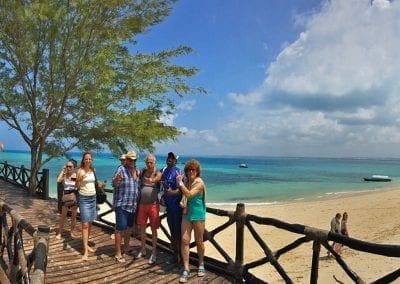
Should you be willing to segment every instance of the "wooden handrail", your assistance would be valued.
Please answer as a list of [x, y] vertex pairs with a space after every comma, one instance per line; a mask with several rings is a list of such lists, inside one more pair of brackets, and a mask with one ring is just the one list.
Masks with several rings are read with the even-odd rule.
[[[47, 263], [50, 227], [46, 225], [40, 225], [36, 230], [16, 212], [10, 206], [6, 204], [4, 195], [0, 195], [0, 218], [1, 222], [0, 231], [0, 259], [1, 267], [5, 268], [3, 272], [11, 283], [45, 283], [45, 274]], [[31, 252], [27, 254], [24, 244], [24, 238], [21, 236], [23, 231], [33, 238], [34, 242], [34, 246]], [[11, 220], [11, 227], [9, 227], [7, 220], [7, 215]]]
[[[5, 161], [0, 163], [0, 178], [6, 181], [16, 185], [22, 188], [27, 191], [29, 191], [29, 179], [31, 174], [31, 170], [26, 168], [22, 165], [18, 167], [9, 164]], [[45, 200], [49, 199], [49, 169], [44, 169], [37, 173], [36, 180], [36, 185], [35, 192], [36, 196], [40, 198]]]
[[[335, 252], [327, 241], [332, 241], [340, 243], [351, 249], [389, 257], [400, 257], [400, 245], [391, 245], [371, 243], [320, 229], [307, 226], [300, 224], [291, 224], [274, 218], [262, 217], [245, 213], [245, 204], [237, 204], [236, 211], [230, 211], [207, 207], [207, 213], [228, 218], [226, 222], [221, 224], [217, 227], [210, 231], [205, 230], [204, 240], [209, 242], [221, 255], [225, 260], [225, 262], [205, 256], [206, 266], [220, 273], [232, 276], [238, 281], [242, 282], [243, 280], [256, 283], [265, 283], [264, 280], [258, 278], [248, 270], [265, 264], [269, 262], [276, 270], [286, 283], [294, 283], [278, 260], [280, 256], [291, 251], [299, 246], [312, 241], [313, 243], [312, 265], [310, 273], [310, 283], [317, 283], [321, 246], [327, 249], [334, 257], [336, 261], [350, 278], [355, 282], [360, 283], [364, 283], [363, 279], [347, 265], [343, 258]], [[267, 226], [271, 226], [300, 235], [298, 239], [275, 251], [271, 250], [265, 241], [258, 233], [252, 224], [254, 223]], [[247, 228], [264, 253], [264, 257], [248, 263], [244, 263], [244, 229]], [[215, 237], [234, 223], [236, 227], [236, 234], [235, 239], [230, 241], [236, 244], [236, 254], [234, 258], [227, 252], [222, 247], [216, 240]], [[400, 269], [376, 279], [375, 283], [387, 283], [388, 279], [392, 281], [400, 277]], [[110, 208], [105, 214], [100, 214], [99, 219], [100, 223], [106, 222], [106, 226], [112, 230], [115, 224], [107, 221], [103, 218], [112, 211], [112, 205], [107, 201]], [[190, 252], [191, 263], [198, 264], [197, 253]], [[168, 229], [161, 224], [161, 229], [170, 241], [171, 239]], [[168, 242], [159, 239], [158, 242], [163, 249], [168, 249]], [[189, 245], [191, 249], [196, 246], [195, 241]], [[161, 219], [166, 218], [166, 213], [161, 215]], [[151, 236], [147, 236], [149, 237], [148, 243], [150, 244]], [[105, 190], [109, 193], [113, 190]]]

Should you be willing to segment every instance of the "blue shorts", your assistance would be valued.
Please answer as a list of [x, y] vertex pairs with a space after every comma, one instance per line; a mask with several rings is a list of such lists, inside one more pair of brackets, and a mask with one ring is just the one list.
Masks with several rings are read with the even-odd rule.
[[167, 210], [167, 221], [169, 228], [172, 240], [180, 241], [181, 239], [181, 231], [182, 215], [182, 211], [175, 212], [171, 210]]
[[96, 195], [91, 196], [87, 196], [81, 195], [79, 193], [79, 202], [78, 200], [79, 206], [80, 218], [82, 223], [92, 222], [96, 220], [97, 216], [96, 199]]
[[128, 227], [133, 227], [134, 221], [134, 214], [133, 212], [129, 212], [125, 210], [120, 207], [116, 207], [115, 210], [115, 230], [121, 232], [121, 231], [125, 231]]

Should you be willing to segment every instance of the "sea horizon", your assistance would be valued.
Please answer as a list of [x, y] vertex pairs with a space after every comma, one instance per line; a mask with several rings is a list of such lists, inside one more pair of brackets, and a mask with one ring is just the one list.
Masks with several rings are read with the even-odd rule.
[[[202, 166], [202, 175], [207, 187], [207, 196], [206, 201], [208, 205], [227, 206], [242, 203], [254, 205], [269, 205], [288, 202], [334, 198], [340, 195], [356, 194], [398, 186], [400, 181], [400, 158], [347, 158], [317, 157], [243, 156], [205, 155], [201, 156], [191, 155], [180, 155], [177, 166], [183, 169], [185, 161], [193, 158], [199, 160]], [[96, 169], [98, 178], [105, 181], [107, 188], [111, 188], [110, 182], [115, 170], [119, 164], [118, 158], [109, 153], [94, 153], [94, 165]], [[14, 166], [30, 166], [30, 151], [22, 150], [4, 150], [0, 155], [0, 163], [5, 161]], [[50, 183], [49, 194], [51, 198], [56, 198], [56, 177], [67, 158], [57, 158], [44, 165], [50, 172]], [[374, 174], [388, 175], [392, 178], [392, 182], [365, 182], [363, 178]], [[166, 155], [155, 154], [157, 159], [157, 167], [161, 169], [165, 164]], [[68, 156], [80, 162], [82, 152], [68, 152]], [[145, 154], [139, 152], [137, 165], [141, 168], [145, 166], [144, 162]], [[248, 168], [240, 168], [239, 164], [246, 164]], [[110, 201], [113, 194], [109, 194]]]

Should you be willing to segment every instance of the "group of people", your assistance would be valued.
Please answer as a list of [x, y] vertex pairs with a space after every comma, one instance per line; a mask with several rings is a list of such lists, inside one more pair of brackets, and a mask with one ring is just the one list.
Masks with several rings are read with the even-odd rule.
[[[114, 260], [121, 263], [125, 262], [124, 254], [132, 253], [130, 246], [130, 240], [132, 228], [136, 223], [140, 229], [141, 248], [134, 257], [138, 259], [146, 257], [146, 228], [148, 223], [150, 224], [152, 239], [152, 248], [148, 263], [152, 264], [156, 263], [157, 255], [157, 231], [160, 225], [160, 202], [165, 201], [167, 219], [171, 240], [171, 248], [174, 253], [171, 261], [183, 265], [183, 270], [179, 282], [187, 282], [190, 274], [189, 265], [189, 257], [191, 236], [193, 230], [195, 239], [199, 261], [197, 276], [204, 276], [204, 243], [203, 238], [205, 227], [206, 204], [205, 206], [206, 188], [201, 176], [201, 164], [196, 160], [191, 160], [186, 163], [182, 172], [177, 166], [178, 156], [171, 152], [167, 154], [166, 166], [160, 169], [156, 167], [156, 157], [152, 154], [148, 154], [145, 159], [146, 166], [142, 169], [136, 166], [137, 156], [134, 151], [129, 151], [120, 157], [121, 163], [116, 170], [112, 178], [113, 194], [113, 208], [115, 212], [115, 222], [114, 241], [115, 247]], [[77, 204], [69, 205], [63, 205], [58, 231], [56, 237], [61, 238], [65, 217], [70, 206], [71, 212], [71, 237], [76, 237], [75, 230], [77, 210], [78, 206], [82, 224], [83, 260], [87, 260], [89, 252], [95, 251], [88, 244], [92, 222], [96, 219], [96, 192], [95, 187], [96, 179], [95, 170], [92, 163], [93, 155], [89, 152], [85, 152], [77, 172], [75, 174], [75, 166], [71, 160], [66, 163], [56, 180], [63, 184], [64, 193], [77, 192]]]
[[[348, 216], [347, 212], [344, 212], [343, 215], [339, 213], [336, 213], [335, 217], [331, 220], [330, 227], [330, 231], [334, 233], [341, 234], [346, 236], [350, 236], [349, 235], [347, 224]], [[333, 249], [336, 253], [341, 254], [342, 244], [333, 241], [332, 245]], [[328, 253], [328, 257], [330, 255], [329, 251]]]

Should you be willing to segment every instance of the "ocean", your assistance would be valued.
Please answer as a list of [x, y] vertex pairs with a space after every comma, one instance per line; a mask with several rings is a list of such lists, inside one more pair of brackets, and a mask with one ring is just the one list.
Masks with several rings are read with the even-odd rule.
[[[400, 185], [400, 159], [334, 158], [308, 158], [274, 157], [198, 157], [181, 156], [178, 161], [178, 167], [183, 169], [185, 161], [194, 158], [202, 164], [202, 175], [207, 187], [207, 205], [220, 204], [234, 204], [238, 203], [267, 204], [305, 200], [330, 198], [334, 196], [383, 189]], [[110, 183], [115, 170], [119, 164], [119, 160], [108, 153], [94, 153], [94, 165], [99, 179], [106, 181], [106, 187], [111, 188]], [[30, 166], [30, 151], [8, 151], [0, 152], [0, 162], [6, 161], [13, 166]], [[52, 160], [43, 167], [50, 170], [50, 197], [56, 197], [56, 177], [66, 160], [65, 158]], [[392, 178], [392, 182], [366, 182], [362, 179], [373, 174], [387, 175]], [[166, 156], [156, 155], [158, 168], [164, 167]], [[137, 165], [144, 168], [145, 154], [139, 154]], [[70, 156], [80, 162], [82, 153], [71, 153]], [[238, 166], [244, 162], [248, 167], [244, 169]]]

